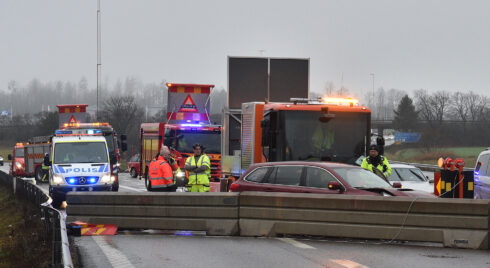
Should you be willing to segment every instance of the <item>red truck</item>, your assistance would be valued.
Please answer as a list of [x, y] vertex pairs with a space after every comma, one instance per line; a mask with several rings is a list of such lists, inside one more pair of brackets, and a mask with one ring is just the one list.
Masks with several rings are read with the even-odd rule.
[[13, 160], [10, 169], [10, 174], [20, 177], [35, 177], [36, 181], [41, 181], [43, 175], [42, 170], [42, 164], [44, 159], [44, 155], [49, 152], [50, 136], [40, 136], [31, 138], [27, 143], [17, 143], [14, 147], [13, 154], [8, 156], [9, 160]]

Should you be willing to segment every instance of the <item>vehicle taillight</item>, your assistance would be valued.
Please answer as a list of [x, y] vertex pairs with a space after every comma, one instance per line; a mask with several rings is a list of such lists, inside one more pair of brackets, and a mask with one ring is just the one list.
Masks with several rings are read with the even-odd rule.
[[232, 183], [230, 187], [230, 191], [233, 192], [239, 192], [240, 190], [240, 185], [235, 182], [236, 183]]

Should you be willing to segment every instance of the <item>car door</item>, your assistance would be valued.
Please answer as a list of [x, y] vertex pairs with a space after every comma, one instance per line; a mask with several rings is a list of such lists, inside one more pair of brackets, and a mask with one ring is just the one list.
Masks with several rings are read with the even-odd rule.
[[490, 199], [490, 154], [482, 154], [477, 161], [477, 165], [475, 169], [475, 174], [474, 187], [475, 197], [479, 199]]
[[328, 189], [329, 182], [337, 182], [341, 184], [331, 173], [324, 169], [319, 167], [306, 167], [304, 171], [305, 172], [304, 176], [304, 180], [302, 183], [303, 187], [303, 192], [312, 193], [340, 194], [340, 190], [332, 190]]
[[300, 193], [304, 191], [303, 187], [300, 186], [302, 179], [303, 172], [304, 166], [300, 165], [285, 165], [281, 166], [276, 166], [269, 175], [266, 180], [263, 184], [263, 191], [278, 192], [295, 192]]

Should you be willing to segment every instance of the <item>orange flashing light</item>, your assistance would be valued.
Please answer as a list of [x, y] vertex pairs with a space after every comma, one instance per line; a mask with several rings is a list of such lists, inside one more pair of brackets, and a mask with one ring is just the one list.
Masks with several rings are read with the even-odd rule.
[[349, 98], [341, 98], [329, 97], [325, 97], [321, 99], [324, 103], [337, 104], [348, 104], [354, 106], [355, 106], [359, 105], [359, 101], [357, 99]]
[[16, 146], [23, 146], [25, 144], [21, 143], [16, 143]]
[[172, 83], [167, 83], [167, 85], [166, 83], [167, 87], [171, 87], [172, 85]]

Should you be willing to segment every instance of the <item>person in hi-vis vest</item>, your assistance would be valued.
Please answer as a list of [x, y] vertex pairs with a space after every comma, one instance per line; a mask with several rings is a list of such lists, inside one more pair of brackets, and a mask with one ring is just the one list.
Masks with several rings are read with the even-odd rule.
[[211, 172], [210, 171], [211, 167], [209, 158], [204, 152], [205, 147], [200, 144], [193, 144], [194, 155], [187, 158], [185, 164], [185, 168], [189, 173], [189, 179], [188, 183], [190, 192], [209, 192], [209, 181]]

